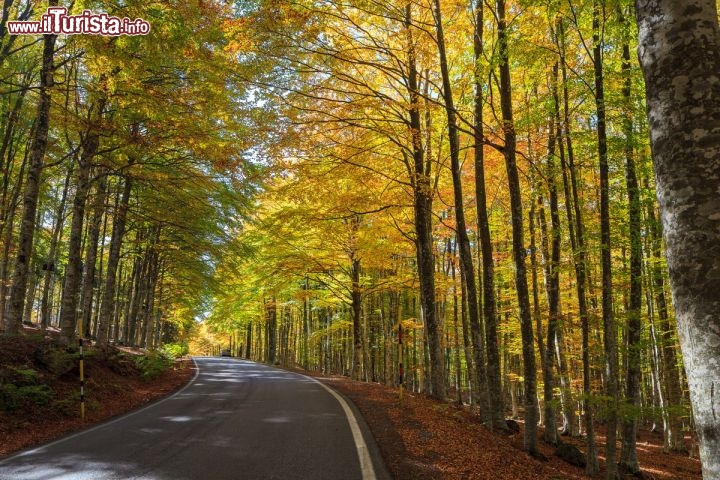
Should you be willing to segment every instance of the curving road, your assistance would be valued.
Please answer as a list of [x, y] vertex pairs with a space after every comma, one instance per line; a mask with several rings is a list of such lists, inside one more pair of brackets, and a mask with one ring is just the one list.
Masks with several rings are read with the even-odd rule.
[[73, 479], [219, 480], [226, 479], [297, 479], [368, 480], [389, 478], [372, 437], [358, 413], [336, 393], [314, 379], [248, 361], [222, 358], [195, 358], [199, 373], [183, 390], [168, 398], [136, 412], [49, 444], [0, 460], [0, 479]]

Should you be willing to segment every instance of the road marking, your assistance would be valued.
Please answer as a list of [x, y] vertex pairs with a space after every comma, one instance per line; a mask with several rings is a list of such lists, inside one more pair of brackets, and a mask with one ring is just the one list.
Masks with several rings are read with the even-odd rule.
[[356, 418], [351, 408], [342, 396], [326, 385], [315, 378], [306, 376], [319, 384], [332, 395], [339, 402], [343, 409], [347, 418], [355, 443], [360, 463], [362, 478], [364, 480], [376, 480], [376, 476], [372, 460], [370, 456], [369, 451]]
[[194, 383], [198, 376], [200, 371], [200, 365], [191, 357], [196, 369], [195, 375], [185, 386], [173, 394], [158, 401], [150, 404], [138, 410], [133, 411], [108, 421], [54, 441], [32, 448], [28, 450], [13, 454], [5, 458], [0, 460], [0, 465], [14, 458], [30, 455], [48, 447], [73, 439], [77, 437], [111, 425], [132, 416], [138, 414], [165, 402], [179, 395]]

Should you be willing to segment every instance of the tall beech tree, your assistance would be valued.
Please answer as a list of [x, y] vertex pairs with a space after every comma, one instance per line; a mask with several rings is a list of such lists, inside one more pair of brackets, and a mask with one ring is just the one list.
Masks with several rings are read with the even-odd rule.
[[704, 480], [720, 479], [720, 415], [720, 398], [716, 391], [720, 385], [720, 300], [717, 293], [720, 289], [720, 172], [718, 165], [720, 157], [720, 108], [717, 101], [720, 96], [720, 33], [716, 1], [709, 0], [658, 0], [636, 3], [636, 14], [639, 27], [639, 55], [645, 78], [647, 110], [655, 174], [671, 285], [681, 345], [700, 448]]
[[[641, 336], [642, 324], [641, 320], [642, 294], [642, 265], [643, 261], [642, 246], [641, 204], [639, 183], [637, 179], [633, 116], [632, 85], [629, 40], [629, 26], [624, 12], [619, 10], [619, 21], [622, 31], [622, 66], [623, 80], [622, 91], [624, 120], [622, 126], [625, 143], [625, 172], [628, 201], [628, 220], [630, 251], [630, 289], [626, 316], [627, 340], [625, 396], [631, 412], [640, 407], [641, 395]], [[623, 473], [639, 474], [640, 466], [637, 459], [636, 442], [639, 419], [635, 416], [623, 420], [622, 445], [619, 464]]]
[[78, 161], [76, 185], [72, 211], [72, 218], [68, 248], [68, 265], [61, 302], [60, 323], [62, 339], [65, 343], [70, 344], [74, 338], [77, 325], [77, 308], [82, 275], [82, 260], [81, 256], [83, 229], [85, 218], [85, 209], [87, 198], [91, 185], [91, 179], [92, 163], [99, 147], [100, 139], [100, 129], [99, 125], [103, 118], [106, 101], [102, 92], [100, 96], [88, 110], [88, 119], [89, 127], [83, 136], [81, 143], [81, 151]]
[[600, 212], [600, 245], [602, 288], [602, 309], [603, 333], [606, 373], [605, 383], [607, 396], [609, 400], [605, 410], [607, 432], [606, 449], [606, 479], [613, 480], [617, 477], [616, 446], [618, 415], [617, 405], [619, 388], [618, 379], [619, 372], [618, 359], [617, 331], [613, 309], [613, 300], [609, 190], [610, 186], [607, 146], [607, 128], [603, 50], [604, 42], [602, 30], [604, 24], [605, 6], [604, 0], [594, 0], [592, 21], [593, 27], [593, 42], [592, 55], [594, 75], [594, 94], [597, 118], [597, 143], [599, 168]]
[[474, 5], [473, 54], [473, 75], [474, 85], [472, 134], [474, 153], [476, 210], [478, 232], [480, 247], [482, 279], [482, 301], [486, 343], [487, 365], [486, 369], [488, 390], [493, 413], [498, 416], [502, 413], [503, 395], [501, 384], [500, 354], [498, 342], [498, 326], [495, 287], [495, 269], [488, 211], [487, 193], [485, 167], [483, 105], [485, 101], [483, 90], [485, 83], [483, 79], [484, 43], [483, 39], [484, 27], [484, 0], [477, 0]]
[[[43, 171], [48, 139], [48, 132], [50, 127], [51, 91], [54, 84], [54, 72], [56, 67], [54, 60], [56, 35], [46, 34], [43, 39], [42, 62], [40, 73], [39, 96], [35, 124], [30, 147], [26, 181], [23, 196], [23, 210], [18, 237], [18, 249], [14, 266], [11, 291], [7, 316], [7, 332], [12, 334], [20, 332], [25, 303], [29, 269], [36, 226], [36, 217], [41, 178]], [[51, 6], [57, 3], [51, 1]]]
[[433, 9], [436, 31], [442, 83], [442, 92], [447, 121], [450, 153], [457, 240], [462, 272], [462, 278], [465, 283], [465, 295], [472, 334], [472, 340], [474, 356], [474, 362], [478, 379], [481, 414], [487, 424], [506, 428], [502, 412], [502, 405], [493, 405], [489, 394], [486, 367], [484, 341], [479, 311], [475, 271], [465, 216], [464, 199], [461, 174], [459, 132], [456, 120], [455, 106], [453, 96], [446, 51], [441, 6], [439, 0], [434, 0]]
[[507, 173], [511, 207], [512, 233], [512, 252], [515, 269], [515, 284], [517, 295], [521, 328], [524, 378], [524, 416], [525, 422], [524, 447], [530, 454], [537, 455], [537, 425], [536, 372], [535, 352], [525, 260], [526, 252], [524, 241], [523, 209], [517, 161], [515, 124], [513, 118], [512, 94], [506, 13], [506, 5], [504, 0], [497, 0], [496, 7], [499, 60], [501, 107], [505, 143], [503, 151]]

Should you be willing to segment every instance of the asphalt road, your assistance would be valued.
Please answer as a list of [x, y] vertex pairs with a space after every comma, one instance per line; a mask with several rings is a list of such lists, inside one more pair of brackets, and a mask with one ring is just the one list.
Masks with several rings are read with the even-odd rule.
[[311, 378], [248, 361], [225, 358], [195, 358], [200, 372], [188, 386], [171, 397], [131, 414], [40, 447], [11, 456], [0, 462], [0, 479], [16, 480], [25, 479], [144, 479], [151, 480], [291, 479], [366, 480], [389, 478], [372, 437], [358, 413], [337, 394]]

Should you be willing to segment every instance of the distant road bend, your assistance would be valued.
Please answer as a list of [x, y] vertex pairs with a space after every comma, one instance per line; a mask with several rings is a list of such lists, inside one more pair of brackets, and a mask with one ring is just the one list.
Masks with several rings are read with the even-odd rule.
[[11, 456], [0, 462], [0, 480], [40, 479], [45, 480], [122, 479], [174, 480], [273, 479], [384, 480], [390, 478], [364, 421], [342, 397], [314, 379], [249, 361], [223, 358], [195, 358], [200, 373], [183, 390], [164, 400], [136, 412], [46, 445]]

